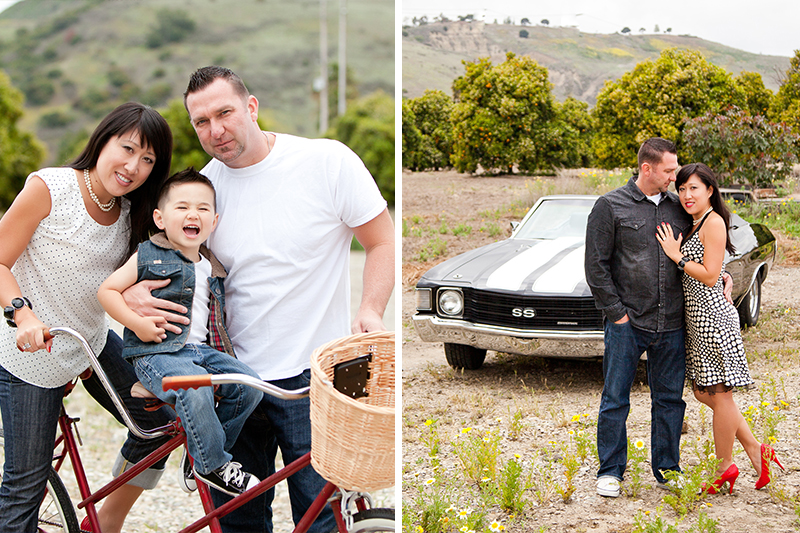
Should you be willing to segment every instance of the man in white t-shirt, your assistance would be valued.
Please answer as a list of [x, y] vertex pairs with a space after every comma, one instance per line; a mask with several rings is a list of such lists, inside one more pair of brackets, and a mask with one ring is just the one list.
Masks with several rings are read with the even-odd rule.
[[[386, 329], [381, 319], [394, 285], [394, 229], [385, 201], [361, 160], [345, 145], [329, 139], [310, 139], [261, 131], [257, 123], [258, 102], [235, 73], [223, 67], [204, 67], [193, 73], [183, 100], [203, 148], [214, 158], [202, 171], [216, 186], [221, 221], [208, 245], [229, 272], [225, 285], [228, 329], [238, 358], [256, 371], [265, 380], [287, 389], [297, 389], [309, 383], [310, 355], [316, 347], [346, 334]], [[310, 450], [309, 400], [283, 401], [267, 396], [247, 422], [232, 452], [245, 469], [263, 480], [274, 471], [274, 459], [279, 446], [285, 465]], [[271, 531], [272, 490], [221, 519], [224, 531]], [[293, 516], [296, 524], [326, 482], [309, 466], [288, 479]], [[349, 324], [349, 249], [354, 235], [366, 250], [362, 299], [353, 323]], [[141, 314], [153, 313], [156, 306], [174, 324], [186, 323], [185, 317], [167, 311], [186, 312], [161, 301], [155, 302], [148, 295], [138, 309]], [[309, 531], [332, 531], [336, 526], [328, 508]], [[214, 494], [219, 505], [224, 496]]]

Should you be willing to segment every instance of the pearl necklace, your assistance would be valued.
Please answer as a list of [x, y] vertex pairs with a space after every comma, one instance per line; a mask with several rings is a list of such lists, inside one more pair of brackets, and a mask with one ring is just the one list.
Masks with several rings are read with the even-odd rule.
[[701, 217], [695, 220], [693, 220], [693, 226], [696, 226], [707, 214], [713, 210], [713, 207], [709, 207], [701, 216]]
[[84, 169], [84, 177], [87, 189], [90, 196], [93, 201], [103, 212], [107, 212], [111, 210], [114, 206], [116, 201], [116, 197], [112, 197], [109, 203], [103, 204], [101, 203], [92, 188], [91, 182], [88, 169]]

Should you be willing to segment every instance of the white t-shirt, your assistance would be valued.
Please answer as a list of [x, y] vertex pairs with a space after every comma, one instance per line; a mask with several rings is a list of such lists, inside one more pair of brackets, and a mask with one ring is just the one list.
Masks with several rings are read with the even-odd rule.
[[349, 288], [349, 253], [353, 227], [363, 225], [378, 216], [386, 207], [375, 182], [357, 155], [340, 142], [327, 139], [307, 139], [286, 134], [277, 134], [270, 154], [261, 162], [243, 169], [232, 169], [213, 159], [202, 171], [216, 186], [219, 224], [207, 243], [229, 273], [225, 281], [227, 325], [238, 358], [257, 372], [265, 381], [294, 377], [310, 366], [310, 357], [314, 349], [330, 340], [350, 334]]
[[195, 273], [195, 286], [192, 303], [191, 324], [191, 328], [186, 343], [203, 344], [207, 343], [208, 329], [210, 287], [208, 279], [211, 275], [212, 268], [209, 260], [201, 255], [201, 258], [199, 262], [194, 263]]
[[[86, 210], [75, 172], [72, 168], [45, 168], [28, 176], [38, 175], [48, 187], [51, 199], [51, 212], [38, 225], [28, 245], [11, 269], [20, 287], [22, 294], [30, 300], [35, 314], [46, 326], [65, 326], [75, 329], [86, 338], [96, 355], [100, 354], [106, 343], [108, 324], [106, 315], [96, 296], [99, 286], [115, 269], [126, 253], [129, 233], [129, 202], [123, 198], [120, 216], [113, 225], [104, 226], [95, 221]], [[25, 382], [45, 388], [54, 388], [69, 382], [89, 366], [89, 361], [79, 344], [73, 339], [62, 336], [55, 337], [51, 353], [41, 349], [33, 353], [18, 351], [15, 340], [16, 329], [9, 327], [3, 320], [0, 347], [0, 364], [11, 373]]]

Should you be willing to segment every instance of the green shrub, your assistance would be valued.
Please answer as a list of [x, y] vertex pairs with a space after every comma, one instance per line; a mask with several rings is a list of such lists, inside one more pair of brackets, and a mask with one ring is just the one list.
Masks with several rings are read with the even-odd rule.
[[6, 209], [21, 189], [28, 174], [39, 168], [45, 154], [43, 145], [31, 134], [22, 132], [17, 128], [17, 123], [22, 116], [23, 104], [23, 97], [20, 91], [12, 86], [4, 71], [0, 71], [0, 140], [0, 203], [0, 209]]
[[394, 98], [379, 90], [365, 97], [350, 103], [346, 112], [334, 122], [333, 127], [326, 133], [327, 137], [339, 140], [352, 149], [362, 160], [374, 178], [383, 196], [390, 205], [394, 204], [395, 191], [394, 146], [395, 137], [394, 120]]
[[773, 187], [775, 183], [783, 180], [792, 172], [792, 165], [798, 162], [797, 152], [800, 147], [800, 137], [792, 133], [788, 125], [769, 122], [763, 115], [753, 116], [738, 108], [732, 107], [721, 114], [710, 113], [688, 121], [684, 134], [686, 148], [690, 155], [689, 160], [707, 163], [719, 176], [721, 185], [748, 184], [754, 187]]

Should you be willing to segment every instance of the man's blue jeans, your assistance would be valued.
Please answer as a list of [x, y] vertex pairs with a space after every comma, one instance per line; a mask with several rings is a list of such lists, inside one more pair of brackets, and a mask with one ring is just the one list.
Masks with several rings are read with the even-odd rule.
[[234, 459], [229, 452], [238, 437], [244, 423], [262, 399], [263, 393], [249, 386], [238, 384], [224, 384], [219, 386], [216, 393], [219, 399], [215, 410], [215, 395], [213, 387], [201, 387], [196, 389], [162, 390], [162, 377], [206, 374], [243, 373], [260, 379], [257, 374], [246, 365], [233, 357], [204, 344], [186, 344], [176, 352], [145, 355], [134, 358], [134, 367], [143, 385], [164, 402], [174, 405], [186, 434], [188, 451], [194, 461], [194, 469], [200, 474], [208, 474]]
[[[308, 398], [297, 400], [281, 400], [265, 394], [261, 403], [246, 423], [232, 451], [236, 460], [242, 463], [245, 470], [256, 475], [262, 480], [275, 472], [275, 458], [279, 446], [284, 464], [288, 464], [311, 450], [310, 402]], [[220, 519], [224, 533], [243, 533], [272, 532], [272, 513], [271, 506], [274, 496], [274, 490], [270, 490]], [[298, 523], [307, 509], [327, 482], [309, 465], [287, 479], [294, 523]], [[309, 533], [326, 533], [334, 530], [336, 526], [331, 507], [326, 505], [321, 514], [309, 529]], [[293, 390], [308, 386], [310, 381], [310, 371], [306, 370], [298, 376], [269, 382], [283, 389]], [[230, 497], [212, 490], [212, 497], [217, 507], [228, 501]]]
[[[0, 409], [3, 423], [5, 460], [2, 485], [0, 489], [0, 532], [9, 533], [37, 531], [37, 518], [39, 505], [43, 497], [51, 464], [59, 414], [65, 386], [50, 389], [31, 385], [17, 378], [0, 365]], [[116, 334], [109, 331], [106, 346], [98, 356], [101, 365], [134, 418], [141, 427], [151, 429], [168, 423], [172, 415], [171, 410], [145, 411], [143, 400], [130, 398], [130, 388], [137, 380], [133, 367], [121, 358], [122, 342]], [[122, 450], [123, 458], [132, 463], [137, 462], [161, 445], [168, 437], [150, 440], [139, 440], [130, 435]], [[97, 378], [94, 376], [84, 382], [86, 389], [119, 420], [120, 416]], [[143, 476], [157, 480], [163, 470], [164, 460], [136, 478]]]
[[605, 351], [603, 363], [604, 383], [598, 419], [597, 442], [600, 465], [598, 476], [611, 476], [621, 481], [627, 465], [627, 441], [626, 422], [630, 407], [630, 393], [641, 353], [647, 352], [647, 373], [651, 396], [651, 463], [654, 475], [659, 482], [666, 481], [660, 471], [672, 470], [679, 471], [680, 438], [686, 403], [682, 399], [685, 376], [685, 329], [654, 334], [634, 327], [628, 322], [619, 325], [605, 319], [604, 332]]

